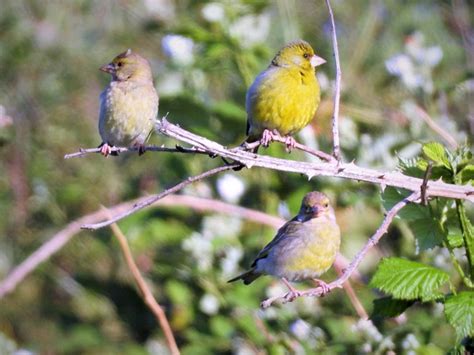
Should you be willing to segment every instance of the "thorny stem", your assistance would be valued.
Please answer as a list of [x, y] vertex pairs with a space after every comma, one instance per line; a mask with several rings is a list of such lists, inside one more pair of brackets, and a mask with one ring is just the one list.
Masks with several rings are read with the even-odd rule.
[[326, 0], [326, 4], [328, 8], [332, 30], [332, 38], [333, 48], [336, 70], [335, 90], [334, 103], [334, 109], [332, 123], [333, 149], [333, 154], [335, 158], [339, 161], [341, 160], [340, 145], [339, 138], [339, 127], [338, 123], [339, 117], [340, 95], [341, 85], [341, 80], [342, 76], [340, 64], [337, 39], [336, 28], [333, 12], [330, 4], [330, 0]]

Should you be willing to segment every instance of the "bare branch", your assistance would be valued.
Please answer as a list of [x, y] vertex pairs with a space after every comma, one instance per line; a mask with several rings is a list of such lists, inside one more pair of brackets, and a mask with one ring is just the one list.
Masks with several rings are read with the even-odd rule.
[[[386, 215], [381, 225], [356, 256], [342, 275], [334, 281], [328, 284], [329, 290], [333, 290], [335, 288], [341, 288], [346, 281], [350, 278], [352, 273], [355, 271], [362, 261], [369, 250], [376, 245], [379, 241], [386, 233], [390, 224], [399, 211], [409, 203], [419, 200], [421, 193], [418, 191], [411, 194], [411, 195], [395, 204], [392, 208]], [[260, 303], [262, 308], [269, 308], [275, 301], [280, 300], [284, 303], [293, 301], [295, 298], [292, 293], [289, 292], [284, 294], [269, 298]], [[302, 292], [300, 297], [305, 296], [318, 297], [323, 293], [323, 289], [320, 287], [316, 287]]]
[[[161, 152], [179, 153], [196, 154], [208, 154], [207, 152], [193, 147], [189, 148], [184, 148], [180, 146], [176, 145], [176, 147], [172, 148], [161, 146], [150, 145], [142, 148], [144, 152], [148, 151]], [[100, 148], [79, 148], [81, 149], [77, 152], [64, 155], [64, 159], [76, 158], [77, 157], [82, 157], [88, 154], [95, 153], [100, 153]], [[111, 152], [123, 153], [124, 152], [138, 152], [140, 148], [136, 147], [111, 147]]]
[[[116, 223], [110, 225], [113, 232], [118, 241], [123, 254], [124, 258], [141, 293], [145, 303], [153, 313], [157, 319], [162, 329], [169, 347], [171, 354], [176, 355], [181, 354], [178, 348], [171, 328], [164, 311], [154, 297], [151, 291], [142, 276], [137, 266], [134, 261], [132, 254], [125, 236]], [[109, 218], [111, 218], [110, 212], [105, 211]]]
[[[73, 236], [80, 232], [81, 225], [88, 223], [95, 223], [107, 216], [103, 210], [99, 210], [70, 223], [63, 229], [53, 236], [41, 246], [26, 259], [12, 270], [0, 283], [0, 299], [11, 292], [32, 272], [43, 262], [47, 260], [71, 240]], [[184, 195], [172, 195], [156, 202], [152, 206], [185, 206], [200, 212], [216, 212], [234, 216], [274, 228], [279, 228], [285, 222], [282, 218], [275, 217], [259, 211], [234, 205], [216, 200]], [[136, 205], [149, 198], [143, 197], [138, 199], [133, 200], [119, 204], [108, 209], [112, 215], [122, 213]], [[335, 264], [343, 268], [347, 267], [348, 263], [347, 259], [339, 255], [336, 260]], [[361, 279], [360, 275], [354, 273], [356, 279]]]
[[342, 76], [340, 64], [337, 39], [336, 28], [333, 12], [330, 4], [330, 0], [326, 0], [326, 4], [328, 8], [332, 30], [332, 38], [333, 48], [336, 70], [335, 92], [334, 99], [334, 109], [332, 123], [333, 147], [333, 155], [339, 162], [341, 159], [339, 138], [339, 127], [338, 123], [339, 117], [340, 95], [341, 85], [341, 80]]
[[449, 145], [451, 149], [455, 149], [459, 146], [458, 145], [455, 138], [445, 129], [439, 126], [427, 112], [421, 107], [417, 105], [416, 109], [419, 115], [428, 126], [431, 129], [436, 133]]
[[198, 175], [193, 176], [189, 177], [177, 184], [170, 188], [165, 190], [158, 194], [149, 197], [143, 200], [136, 204], [130, 209], [122, 213], [121, 213], [110, 219], [99, 223], [91, 224], [85, 224], [81, 227], [82, 229], [95, 230], [108, 226], [152, 204], [168, 195], [176, 192], [182, 189], [186, 186], [196, 181], [198, 181], [221, 172], [234, 169], [240, 167], [240, 164], [235, 163], [235, 164], [226, 165], [212, 169]]
[[[229, 160], [236, 161], [249, 168], [255, 166], [288, 172], [304, 174], [310, 179], [316, 176], [327, 176], [338, 177], [358, 181], [363, 181], [378, 184], [383, 188], [390, 186], [406, 189], [413, 192], [420, 191], [424, 180], [406, 175], [399, 172], [383, 172], [358, 166], [353, 163], [341, 163], [334, 160], [330, 162], [306, 162], [283, 159], [260, 155], [246, 151], [240, 147], [229, 149], [216, 142], [182, 129], [163, 118], [157, 125], [157, 130], [163, 134]], [[427, 197], [443, 197], [457, 199], [464, 199], [474, 202], [474, 187], [467, 185], [457, 185], [445, 183], [440, 180], [427, 182]]]

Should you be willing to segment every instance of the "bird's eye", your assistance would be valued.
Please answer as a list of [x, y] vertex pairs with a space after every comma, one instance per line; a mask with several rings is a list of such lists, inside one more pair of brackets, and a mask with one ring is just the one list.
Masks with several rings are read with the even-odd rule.
[[120, 67], [124, 64], [122, 62], [118, 62], [117, 65], [119, 67]]
[[307, 53], [306, 53], [302, 55], [304, 56], [303, 57], [306, 59], [307, 59], [311, 56]]
[[327, 208], [328, 206], [329, 208], [329, 203], [327, 202], [323, 204], [323, 207]]

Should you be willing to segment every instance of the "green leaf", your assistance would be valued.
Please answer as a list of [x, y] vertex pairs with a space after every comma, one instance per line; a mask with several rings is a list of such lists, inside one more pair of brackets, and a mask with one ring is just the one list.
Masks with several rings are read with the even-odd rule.
[[383, 259], [379, 265], [377, 270], [370, 283], [370, 287], [375, 287], [391, 295], [396, 299], [409, 300], [415, 300], [420, 299], [424, 301], [432, 300], [441, 296], [439, 290], [440, 286], [449, 281], [449, 275], [445, 272], [436, 268], [420, 263], [394, 257]]
[[415, 302], [413, 301], [399, 300], [388, 296], [389, 297], [384, 297], [377, 299], [373, 300], [373, 309], [371, 317], [372, 319], [374, 316], [391, 317], [395, 317], [399, 315], [405, 311], [409, 307]]
[[462, 247], [464, 242], [461, 230], [458, 228], [454, 229], [450, 229], [447, 238], [449, 245], [452, 248], [458, 248]]
[[414, 220], [409, 223], [411, 229], [416, 238], [418, 248], [421, 251], [433, 248], [433, 247], [441, 245], [443, 240], [444, 235], [439, 222], [436, 218], [428, 217], [426, 218], [418, 219]]
[[469, 184], [474, 184], [474, 165], [470, 164], [469, 164], [462, 169], [458, 175], [460, 175], [461, 182], [464, 184], [471, 183]]
[[444, 146], [439, 143], [435, 142], [431, 142], [423, 145], [422, 149], [424, 153], [427, 157], [435, 162], [435, 163], [444, 165], [446, 168], [450, 169], [451, 167]]
[[474, 292], [465, 291], [449, 297], [445, 303], [445, 314], [448, 321], [455, 329], [457, 335], [458, 341], [467, 336], [474, 336]]
[[[398, 214], [398, 216], [409, 221], [413, 220], [429, 218], [430, 216], [429, 210], [427, 207], [416, 204], [407, 204]], [[392, 187], [387, 187], [384, 191], [382, 195], [383, 206], [385, 210], [389, 210], [397, 203], [409, 195], [410, 193], [409, 191], [401, 189], [397, 189]]]

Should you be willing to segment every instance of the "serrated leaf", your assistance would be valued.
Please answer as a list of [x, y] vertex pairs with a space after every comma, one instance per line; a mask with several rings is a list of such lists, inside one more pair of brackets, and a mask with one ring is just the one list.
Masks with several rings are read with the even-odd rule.
[[409, 307], [414, 303], [414, 301], [410, 301], [395, 299], [389, 296], [388, 297], [384, 297], [377, 299], [373, 300], [373, 309], [371, 317], [372, 319], [374, 316], [391, 317], [395, 317], [399, 315], [405, 311]]
[[444, 146], [439, 143], [435, 142], [431, 142], [423, 145], [422, 149], [424, 154], [430, 159], [434, 161], [435, 163], [443, 165], [450, 170], [450, 166], [448, 158]]
[[[382, 195], [383, 206], [386, 211], [390, 210], [394, 205], [409, 195], [410, 193], [409, 191], [401, 189], [397, 189], [392, 187], [387, 187]], [[404, 219], [409, 220], [413, 220], [425, 218], [429, 218], [430, 215], [427, 207], [415, 204], [409, 204], [399, 211], [398, 216]]]
[[438, 220], [428, 217], [414, 220], [409, 223], [411, 229], [416, 239], [418, 248], [421, 251], [433, 248], [433, 247], [441, 245], [444, 237], [444, 235]]
[[384, 258], [379, 265], [377, 270], [370, 283], [370, 287], [375, 287], [391, 295], [396, 299], [409, 300], [415, 300], [420, 299], [424, 301], [432, 300], [441, 296], [439, 288], [449, 280], [449, 275], [445, 272], [434, 267], [400, 258]]
[[464, 184], [468, 184], [466, 183], [474, 184], [474, 165], [470, 164], [469, 164], [462, 169], [460, 173], [461, 181]]
[[462, 247], [464, 243], [462, 234], [461, 230], [459, 228], [451, 230], [450, 228], [447, 238], [449, 245], [452, 248], [458, 248]]
[[474, 292], [465, 291], [449, 297], [445, 303], [445, 314], [449, 323], [455, 328], [458, 340], [460, 340], [467, 336], [474, 336]]

